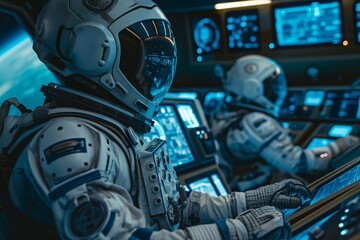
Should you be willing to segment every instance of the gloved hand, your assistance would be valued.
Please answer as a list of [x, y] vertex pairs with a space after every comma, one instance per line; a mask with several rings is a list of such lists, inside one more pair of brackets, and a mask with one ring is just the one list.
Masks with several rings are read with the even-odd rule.
[[335, 141], [335, 143], [338, 149], [338, 152], [336, 152], [336, 155], [339, 155], [348, 149], [358, 144], [359, 142], [359, 138], [351, 135], [348, 136], [344, 138], [340, 138]]
[[237, 219], [241, 221], [247, 230], [249, 240], [260, 239], [274, 240], [277, 239], [289, 239], [291, 235], [291, 226], [288, 220], [281, 211], [278, 210], [274, 207], [266, 206], [261, 208], [249, 210], [237, 216], [236, 220]]
[[275, 184], [267, 185], [259, 188], [255, 190], [246, 191], [245, 194], [247, 209], [252, 209], [261, 207], [269, 205], [274, 206], [280, 209], [293, 208], [297, 208], [303, 204], [302, 200], [311, 199], [311, 193], [308, 188], [303, 185], [300, 181], [293, 179], [287, 179]]

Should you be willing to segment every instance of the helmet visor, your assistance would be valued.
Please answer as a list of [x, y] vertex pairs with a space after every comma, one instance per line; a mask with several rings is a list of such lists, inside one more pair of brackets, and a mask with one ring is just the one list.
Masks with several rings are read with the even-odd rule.
[[134, 25], [124, 30], [119, 34], [121, 46], [121, 54], [120, 69], [131, 84], [145, 97], [149, 100], [157, 104], [161, 102], [162, 99], [169, 89], [172, 83], [175, 72], [177, 59], [176, 50], [176, 45], [169, 24], [163, 21], [151, 20], [135, 23]]
[[276, 106], [281, 107], [282, 104], [286, 96], [286, 80], [282, 72], [279, 68], [276, 68], [276, 69], [272, 75], [267, 78], [263, 81], [264, 87], [264, 94], [267, 99]]

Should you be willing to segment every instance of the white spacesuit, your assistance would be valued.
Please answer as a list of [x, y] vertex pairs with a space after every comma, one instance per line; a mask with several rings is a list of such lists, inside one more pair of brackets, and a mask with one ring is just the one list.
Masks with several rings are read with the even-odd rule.
[[276, 168], [286, 173], [304, 173], [323, 172], [327, 170], [332, 159], [358, 143], [358, 138], [351, 136], [345, 138], [341, 138], [325, 147], [316, 148], [309, 150], [305, 150], [298, 146], [294, 146], [288, 133], [288, 130], [282, 127], [277, 119], [278, 114], [286, 95], [286, 79], [282, 69], [277, 63], [270, 59], [259, 55], [249, 55], [238, 59], [223, 80], [223, 88], [230, 98], [223, 110], [214, 116], [212, 125], [214, 134], [220, 140], [224, 154], [229, 161], [235, 161], [230, 164], [232, 165], [238, 162], [247, 163], [251, 160], [261, 157], [262, 158]]
[[[149, 131], [159, 103], [171, 85], [174, 76], [177, 56], [175, 40], [168, 20], [153, 2], [146, 0], [81, 0], [50, 0], [38, 18], [34, 48], [40, 58], [62, 81], [63, 85], [51, 84], [40, 89], [46, 97], [46, 104], [30, 112], [14, 98], [5, 101], [0, 110], [0, 149], [1, 197], [5, 200], [10, 219], [16, 224], [15, 238], [30, 239], [173, 239], [288, 239], [291, 233], [288, 221], [278, 209], [299, 207], [303, 199], [310, 198], [310, 192], [297, 180], [288, 180], [243, 193], [233, 193], [224, 197], [212, 197], [205, 193], [193, 192], [187, 195], [179, 182], [168, 155], [166, 142], [157, 138], [145, 144], [142, 136]], [[22, 116], [8, 116], [10, 106], [15, 106], [22, 112]]]

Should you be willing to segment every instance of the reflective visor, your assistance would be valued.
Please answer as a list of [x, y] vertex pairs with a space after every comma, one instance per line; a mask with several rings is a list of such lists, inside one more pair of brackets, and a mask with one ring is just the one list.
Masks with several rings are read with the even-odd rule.
[[286, 85], [286, 80], [284, 76], [279, 68], [276, 68], [276, 69], [272, 75], [267, 78], [263, 81], [264, 87], [264, 96], [270, 100], [274, 105], [278, 106], [282, 105], [283, 102], [286, 96], [286, 90], [287, 92]]
[[120, 69], [131, 84], [145, 97], [156, 104], [160, 103], [162, 99], [170, 87], [175, 73], [177, 58], [175, 41], [169, 24], [161, 20], [149, 20], [137, 23], [125, 29], [119, 33], [121, 48]]

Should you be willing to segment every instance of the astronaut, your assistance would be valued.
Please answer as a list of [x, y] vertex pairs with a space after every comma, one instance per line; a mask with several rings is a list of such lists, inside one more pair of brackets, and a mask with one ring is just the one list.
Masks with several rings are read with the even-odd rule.
[[[234, 164], [247, 165], [255, 159], [261, 158], [274, 167], [286, 173], [314, 173], [325, 172], [329, 169], [330, 161], [359, 142], [358, 138], [351, 136], [339, 139], [327, 146], [306, 150], [298, 146], [294, 146], [288, 134], [288, 130], [282, 127], [277, 118], [286, 95], [286, 79], [283, 71], [278, 64], [269, 58], [257, 55], [248, 55], [238, 59], [223, 79], [223, 88], [230, 98], [227, 102], [224, 109], [216, 114], [212, 120], [213, 131], [221, 143], [223, 152], [228, 163], [232, 169]], [[251, 168], [255, 173], [251, 183], [264, 183], [269, 175], [269, 167], [259, 164]], [[241, 178], [234, 178], [239, 181], [238, 188], [243, 189], [251, 177]]]
[[[176, 45], [169, 21], [157, 6], [149, 0], [50, 0], [37, 19], [34, 48], [39, 58], [61, 79], [62, 85], [52, 83], [40, 89], [46, 97], [45, 104], [31, 112], [14, 98], [4, 102], [0, 109], [0, 150], [1, 197], [6, 203], [9, 217], [20, 231], [13, 231], [12, 239], [190, 239], [288, 239], [291, 233], [289, 222], [278, 209], [300, 207], [303, 199], [310, 199], [310, 192], [298, 180], [287, 180], [251, 191], [233, 193], [224, 197], [212, 197], [205, 193], [193, 192], [187, 195], [179, 182], [168, 155], [166, 141], [155, 139], [148, 143], [143, 142], [144, 133], [149, 132], [160, 101], [171, 85], [175, 72], [177, 56]], [[10, 106], [15, 106], [22, 112], [22, 116], [8, 116]]]

